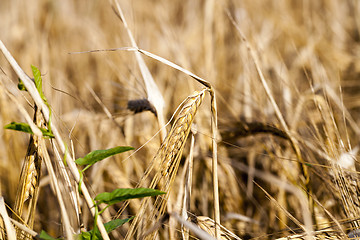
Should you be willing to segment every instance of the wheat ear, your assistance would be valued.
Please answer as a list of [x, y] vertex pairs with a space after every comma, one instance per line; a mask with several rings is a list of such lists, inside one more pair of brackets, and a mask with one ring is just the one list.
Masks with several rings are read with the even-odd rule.
[[[156, 169], [155, 175], [149, 187], [152, 188], [159, 187], [161, 191], [165, 191], [166, 195], [156, 197], [155, 202], [150, 214], [149, 221], [159, 221], [165, 211], [165, 207], [170, 194], [171, 188], [177, 172], [184, 146], [189, 134], [193, 120], [198, 108], [201, 104], [207, 90], [208, 89], [204, 89], [199, 92], [197, 91], [188, 97], [183, 104], [181, 109], [178, 114], [170, 131], [166, 137], [158, 152], [153, 160], [149, 169]], [[141, 220], [145, 220], [145, 211], [150, 208], [152, 204], [150, 198], [147, 198], [142, 201], [139, 213], [136, 216], [127, 234], [127, 239], [131, 239], [139, 225]], [[145, 237], [148, 239], [154, 237], [155, 233]], [[149, 171], [146, 172], [145, 177], [148, 177]]]
[[[41, 165], [43, 160], [42, 151], [39, 145], [39, 136], [31, 135], [27, 151], [22, 168], [15, 203], [14, 209], [16, 216], [30, 228], [34, 227], [33, 226], [34, 220], [34, 215], [38, 196], [39, 184], [41, 169]], [[43, 127], [45, 122], [43, 118], [40, 110], [35, 106], [34, 123], [39, 127]], [[29, 239], [30, 237], [28, 234], [17, 228], [16, 229], [17, 235], [17, 239]], [[23, 216], [24, 207], [27, 208], [27, 212], [26, 216]]]

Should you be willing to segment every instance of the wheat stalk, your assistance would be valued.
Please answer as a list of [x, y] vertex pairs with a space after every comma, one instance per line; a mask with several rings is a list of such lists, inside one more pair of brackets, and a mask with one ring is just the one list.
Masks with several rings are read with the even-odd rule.
[[[193, 164], [194, 146], [195, 140], [196, 128], [193, 127], [191, 130], [191, 142], [189, 155], [187, 160], [185, 181], [185, 185], [184, 185], [182, 197], [183, 197], [181, 217], [184, 219], [188, 219], [188, 215], [187, 213], [190, 209], [190, 204], [192, 185], [192, 178]], [[188, 240], [189, 238], [189, 229], [184, 226], [184, 224], [181, 224], [181, 228], [182, 236], [184, 240]]]
[[[189, 134], [194, 117], [203, 100], [205, 93], [209, 89], [204, 89], [200, 92], [196, 91], [185, 100], [177, 116], [171, 129], [153, 160], [144, 176], [144, 177], [140, 184], [149, 174], [152, 169], [157, 168], [156, 172], [149, 187], [152, 188], [159, 186], [160, 190], [166, 192], [165, 196], [160, 196], [156, 197], [153, 209], [151, 211], [150, 216], [148, 219], [152, 221], [159, 221], [165, 211], [165, 207], [170, 193], [173, 182], [177, 173], [183, 149]], [[150, 208], [152, 203], [150, 198], [147, 198], [142, 201], [139, 213], [136, 216], [127, 234], [127, 239], [132, 238], [136, 230], [139, 226], [141, 220], [145, 220], [144, 214], [145, 216], [146, 209]], [[154, 237], [155, 233], [145, 237], [150, 238]]]

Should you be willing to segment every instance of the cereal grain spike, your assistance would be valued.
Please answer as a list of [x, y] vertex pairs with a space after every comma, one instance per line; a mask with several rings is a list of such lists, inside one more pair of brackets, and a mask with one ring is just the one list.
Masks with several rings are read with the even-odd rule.
[[[140, 209], [131, 226], [127, 234], [127, 239], [133, 239], [136, 230], [140, 225], [140, 221], [147, 221], [141, 226], [149, 227], [149, 222], [158, 222], [164, 213], [167, 201], [168, 200], [173, 182], [177, 173], [183, 149], [191, 129], [191, 124], [192, 124], [196, 113], [204, 98], [205, 93], [209, 89], [204, 89], [201, 91], [196, 91], [185, 100], [181, 106], [181, 108], [175, 119], [172, 127], [151, 163], [140, 184], [148, 177], [151, 170], [155, 169], [156, 173], [151, 182], [149, 188], [153, 188], [158, 187], [160, 191], [165, 191], [166, 195], [156, 197], [154, 204], [152, 206], [151, 198], [147, 198], [142, 201]], [[155, 238], [156, 232], [146, 236], [142, 236], [147, 239]], [[150, 212], [149, 216], [145, 216], [147, 211]]]
[[[39, 137], [35, 135], [31, 135], [27, 151], [22, 168], [20, 176], [19, 184], [16, 197], [14, 209], [15, 213], [17, 219], [26, 224], [29, 228], [33, 227], [34, 218], [38, 195], [39, 189], [39, 183], [41, 170], [41, 166], [43, 159], [42, 150], [39, 146]], [[44, 119], [40, 110], [35, 106], [34, 123], [39, 127], [44, 127]], [[20, 229], [16, 228], [17, 235], [17, 239], [31, 239], [31, 236]], [[23, 213], [25, 209], [27, 211]]]

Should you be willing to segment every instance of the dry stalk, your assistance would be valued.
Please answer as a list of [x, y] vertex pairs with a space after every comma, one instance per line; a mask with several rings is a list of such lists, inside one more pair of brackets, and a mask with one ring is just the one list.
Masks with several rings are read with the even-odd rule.
[[[7, 238], [5, 239], [14, 240], [16, 239], [16, 233], [14, 228], [9, 219], [10, 219], [7, 213], [4, 200], [2, 196], [0, 196], [0, 221], [1, 219], [4, 223], [6, 231]], [[4, 236], [0, 235], [1, 238]]]
[[[191, 141], [190, 150], [188, 158], [188, 163], [186, 169], [186, 174], [184, 188], [182, 207], [181, 217], [184, 219], [188, 219], [188, 215], [187, 212], [190, 211], [190, 204], [192, 185], [193, 161], [194, 149], [195, 139], [196, 129], [192, 128]], [[182, 223], [181, 228], [182, 236], [184, 240], [188, 240], [189, 238], [189, 231]]]
[[11, 218], [9, 218], [12, 224], [23, 231], [26, 232], [33, 237], [35, 237], [39, 234], [38, 233], [34, 231], [31, 229], [30, 229], [26, 226], [18, 222]]
[[[66, 209], [62, 194], [60, 190], [59, 184], [55, 171], [51, 162], [50, 157], [47, 151], [44, 151], [44, 156], [43, 154], [44, 161], [48, 171], [51, 178], [51, 182], [54, 187], [56, 197], [57, 197], [60, 208], [60, 209], [62, 220], [64, 224], [64, 231], [66, 234], [66, 239], [71, 240], [73, 239], [73, 234], [68, 213], [69, 209]], [[41, 149], [46, 149], [45, 140], [40, 138], [39, 143]]]
[[211, 97], [211, 120], [212, 142], [212, 148], [213, 153], [212, 160], [212, 168], [213, 182], [214, 214], [214, 218], [216, 223], [215, 226], [215, 235], [218, 240], [220, 237], [220, 213], [218, 183], [218, 170], [217, 165], [218, 167], [217, 158], [218, 160], [217, 153], [217, 138], [218, 140], [217, 132], [218, 128], [217, 123], [218, 123], [217, 116], [217, 106], [216, 102], [215, 91], [214, 92], [212, 88], [209, 90]]
[[[165, 107], [165, 102], [162, 95], [153, 78], [140, 53], [135, 51], [135, 56], [139, 66], [144, 82], [149, 102], [153, 105], [156, 110], [156, 115], [160, 129], [161, 129], [160, 134], [161, 142], [165, 138], [166, 134], [166, 129], [162, 127], [165, 126], [165, 118], [163, 113], [164, 105]], [[134, 48], [138, 48], [137, 44], [129, 27], [126, 20], [122, 10], [117, 0], [113, 0], [117, 10], [116, 14], [117, 13], [125, 28], [128, 34], [131, 44]]]
[[[57, 196], [58, 200], [60, 204], [60, 209], [63, 209], [60, 202], [66, 199], [65, 195], [68, 195], [70, 197], [70, 201], [63, 201], [67, 204], [65, 207], [68, 213], [70, 208], [74, 210], [74, 214], [75, 219], [73, 218], [70, 219], [73, 227], [76, 232], [81, 224], [81, 219], [80, 217], [81, 213], [81, 209], [79, 201], [80, 198], [79, 193], [76, 189], [75, 183], [71, 178], [65, 166], [63, 159], [60, 154], [54, 141], [51, 141], [52, 145], [53, 151], [56, 157], [54, 159], [54, 165], [57, 167], [55, 172], [59, 175], [56, 176], [61, 176], [61, 183], [58, 177], [54, 179], [51, 175], [52, 182], [54, 185], [56, 184], [60, 185], [56, 182], [60, 182], [61, 192], [64, 196], [64, 198]], [[64, 220], [65, 230], [67, 230], [67, 225], [65, 224], [67, 220]], [[45, 154], [45, 164], [47, 164], [47, 160]], [[67, 216], [67, 212], [63, 217], [66, 218]], [[48, 170], [49, 174], [50, 176], [50, 170]], [[57, 191], [56, 187], [53, 188]]]
[[2, 218], [0, 218], [0, 240], [6, 239], [5, 238], [5, 229], [4, 222]]

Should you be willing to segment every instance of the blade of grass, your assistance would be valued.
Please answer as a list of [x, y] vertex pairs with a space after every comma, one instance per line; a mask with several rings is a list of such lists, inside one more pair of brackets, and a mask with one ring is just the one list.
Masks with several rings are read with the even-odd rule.
[[153, 189], [145, 188], [137, 188], [131, 189], [126, 188], [124, 189], [117, 189], [111, 192], [105, 192], [98, 194], [95, 198], [96, 201], [98, 201], [98, 204], [103, 203], [110, 205], [123, 201], [130, 199], [148, 197], [152, 196], [156, 196], [165, 194], [165, 192]]
[[116, 147], [104, 150], [96, 150], [91, 152], [82, 158], [79, 158], [75, 160], [75, 164], [76, 163], [79, 165], [89, 165], [82, 171], [84, 171], [91, 166], [97, 162], [114, 155], [125, 152], [131, 150], [135, 149], [134, 148], [125, 146], [120, 146]]
[[[32, 130], [31, 129], [30, 125], [23, 123], [11, 122], [11, 123], [4, 126], [5, 129], [7, 129], [19, 131], [27, 133], [34, 134]], [[43, 136], [49, 137], [52, 138], [54, 137], [52, 133], [47, 129], [39, 127], [40, 131], [41, 131]]]
[[142, 49], [135, 47], [124, 47], [120, 48], [102, 49], [97, 49], [93, 50], [78, 52], [72, 52], [68, 54], [96, 53], [94, 52], [118, 51], [137, 51], [164, 64], [169, 66], [182, 72], [188, 75], [193, 78], [197, 81], [205, 86], [205, 87], [210, 88], [212, 87], [210, 83], [202, 78], [193, 73], [170, 61], [157, 55]]

